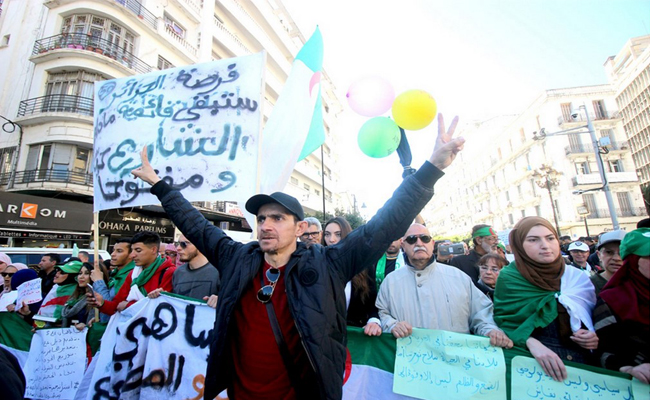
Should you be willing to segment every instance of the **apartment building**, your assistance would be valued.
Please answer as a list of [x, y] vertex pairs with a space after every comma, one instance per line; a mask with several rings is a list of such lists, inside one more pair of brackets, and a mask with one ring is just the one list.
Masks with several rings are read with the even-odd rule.
[[639, 180], [647, 212], [650, 213], [650, 34], [630, 39], [616, 56], [609, 57], [604, 65], [610, 81], [616, 89], [616, 101], [623, 121], [623, 125]]
[[621, 228], [632, 230], [637, 221], [646, 216], [629, 144], [623, 128], [623, 122], [615, 99], [616, 91], [610, 84], [582, 87], [546, 90], [520, 115], [504, 116], [467, 124], [460, 129], [460, 134], [468, 139], [459, 161], [451, 165], [444, 178], [436, 185], [436, 196], [424, 214], [436, 235], [445, 237], [468, 236], [474, 224], [489, 224], [498, 230], [507, 230], [524, 216], [542, 216], [555, 225], [555, 218], [562, 234], [576, 238], [587, 233], [593, 235], [612, 229], [612, 222], [598, 169], [595, 150], [587, 126], [587, 114], [592, 121]]
[[[276, 0], [222, 0], [215, 2], [195, 0], [5, 0], [0, 3], [0, 151], [0, 196], [11, 191], [30, 197], [35, 205], [42, 197], [88, 204], [93, 202], [93, 82], [254, 53], [267, 50], [263, 114], [266, 121], [290, 71], [293, 60], [305, 40], [282, 3]], [[324, 72], [322, 89], [326, 140], [322, 152], [316, 151], [296, 166], [286, 190], [305, 202], [307, 212], [321, 209], [324, 195], [328, 210], [333, 210], [341, 200], [337, 195], [336, 146], [335, 127], [337, 113], [342, 109], [329, 77]], [[74, 230], [32, 227], [4, 225], [0, 219], [0, 244], [26, 245], [61, 244], [68, 246], [74, 242], [87, 247], [91, 226], [78, 227]], [[168, 222], [156, 207], [142, 207], [127, 216], [123, 211], [111, 211], [100, 214], [101, 247], [105, 248], [127, 223], [142, 222], [140, 229], [149, 229], [161, 232]], [[243, 229], [247, 226], [236, 208], [224, 202], [200, 202], [196, 206], [217, 225], [231, 229]], [[0, 198], [0, 202], [20, 207], [29, 200], [13, 200]], [[7, 207], [0, 208], [0, 213], [6, 213]]]

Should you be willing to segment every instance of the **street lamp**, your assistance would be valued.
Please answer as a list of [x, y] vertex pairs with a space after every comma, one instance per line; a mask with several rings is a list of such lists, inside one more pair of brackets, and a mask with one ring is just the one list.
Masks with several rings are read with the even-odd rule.
[[552, 194], [552, 189], [556, 187], [559, 182], [559, 178], [562, 173], [556, 170], [551, 165], [544, 164], [536, 170], [532, 174], [536, 181], [536, 183], [541, 189], [547, 189], [550, 200], [556, 228], [558, 236], [561, 236], [558, 218]]
[[[547, 133], [543, 127], [539, 132], [533, 132], [533, 140], [543, 140], [547, 137], [550, 136], [562, 135], [574, 133], [585, 133], [585, 131], [579, 131], [586, 128], [590, 136], [594, 150], [602, 184], [602, 187], [592, 189], [575, 191], [574, 194], [580, 194], [591, 191], [600, 190], [604, 191], [614, 231], [620, 229], [619, 224], [614, 205], [612, 196], [605, 173], [604, 164], [601, 155], [601, 149], [598, 142], [592, 122], [584, 104], [578, 107], [579, 109], [584, 110], [587, 122], [587, 125], [582, 126], [552, 133]], [[572, 117], [577, 118], [578, 114], [573, 112]]]

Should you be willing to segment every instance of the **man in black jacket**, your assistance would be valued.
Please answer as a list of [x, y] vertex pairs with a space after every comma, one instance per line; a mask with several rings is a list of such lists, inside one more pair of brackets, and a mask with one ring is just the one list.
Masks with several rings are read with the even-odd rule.
[[416, 174], [404, 180], [384, 207], [365, 225], [355, 230], [337, 245], [307, 247], [297, 240], [306, 230], [302, 208], [296, 199], [283, 193], [253, 196], [246, 204], [246, 209], [257, 216], [257, 241], [244, 244], [234, 241], [204, 218], [180, 193], [161, 180], [148, 162], [146, 148], [142, 152], [142, 167], [135, 169], [132, 174], [153, 185], [150, 191], [159, 198], [166, 212], [181, 231], [218, 270], [221, 278], [221, 288], [205, 384], [204, 399], [212, 399], [226, 387], [231, 398], [301, 399], [306, 398], [341, 399], [346, 353], [346, 309], [344, 287], [364, 266], [375, 264], [392, 241], [408, 228], [416, 216], [433, 195], [433, 184], [444, 174], [440, 171], [451, 163], [464, 144], [463, 138], [451, 139], [457, 123], [456, 117], [447, 132], [441, 115], [439, 115], [439, 131], [434, 152]]

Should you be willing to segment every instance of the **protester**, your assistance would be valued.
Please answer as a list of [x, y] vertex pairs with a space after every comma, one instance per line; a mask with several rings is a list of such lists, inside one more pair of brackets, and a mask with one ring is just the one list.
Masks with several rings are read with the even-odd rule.
[[386, 276], [396, 270], [404, 266], [404, 260], [400, 250], [401, 250], [402, 239], [400, 238], [394, 241], [393, 241], [384, 254], [377, 263], [375, 272], [376, 284], [378, 289]]
[[41, 279], [41, 286], [42, 296], [44, 297], [49, 294], [54, 284], [54, 280], [56, 275], [55, 267], [61, 263], [60, 256], [54, 253], [50, 253], [42, 256], [42, 258], [39, 264], [40, 271], [39, 276]]
[[301, 241], [304, 242], [307, 247], [309, 247], [314, 244], [321, 244], [322, 238], [322, 227], [320, 221], [316, 218], [312, 217], [308, 217], [303, 220], [308, 223], [307, 229], [300, 238]]
[[[312, 246], [308, 248], [297, 240], [307, 229], [302, 208], [297, 199], [282, 193], [253, 196], [246, 204], [246, 209], [257, 216], [258, 240], [243, 244], [232, 240], [220, 229], [208, 221], [177, 191], [160, 178], [148, 162], [146, 147], [141, 154], [142, 165], [132, 173], [152, 185], [151, 192], [157, 196], [173, 222], [219, 270], [222, 284], [205, 384], [204, 397], [212, 399], [223, 389], [228, 388], [230, 398], [341, 398], [346, 354], [346, 337], [344, 285], [366, 266], [375, 264], [390, 244], [408, 225], [431, 197], [433, 184], [443, 174], [440, 170], [451, 164], [464, 144], [464, 138], [451, 139], [457, 118], [446, 133], [443, 118], [439, 115], [439, 131], [436, 147], [429, 160], [413, 175], [405, 179], [393, 196], [371, 221], [354, 231], [338, 244], [326, 247]], [[271, 320], [282, 326], [283, 339], [277, 342], [271, 326]], [[278, 343], [285, 342], [287, 351], [284, 358], [279, 353]]]
[[92, 293], [92, 289], [89, 285], [91, 284], [91, 271], [95, 268], [89, 263], [83, 263], [77, 276], [77, 284], [73, 292], [65, 303], [61, 312], [61, 327], [68, 327], [74, 325], [79, 331], [83, 330], [86, 326], [90, 327], [95, 319], [93, 309], [87, 302], [86, 297], [86, 293]]
[[170, 243], [165, 245], [165, 250], [164, 255], [169, 258], [174, 265], [176, 265], [177, 254], [177, 250], [175, 245], [172, 243]]
[[438, 329], [461, 333], [470, 333], [489, 337], [492, 345], [503, 347], [512, 347], [512, 342], [496, 325], [492, 317], [493, 308], [489, 298], [479, 291], [468, 276], [456, 268], [437, 263], [433, 255], [433, 245], [431, 236], [427, 228], [420, 224], [413, 224], [407, 231], [403, 239], [406, 267], [396, 271], [387, 277], [381, 286], [377, 301], [383, 332], [390, 332], [397, 338], [408, 337], [412, 332], [412, 328]]
[[498, 277], [503, 267], [508, 264], [508, 260], [498, 254], [490, 253], [483, 256], [479, 259], [479, 268], [480, 276], [477, 287], [491, 298], [492, 300], [494, 296], [494, 291]]
[[[351, 281], [347, 283], [345, 288], [347, 312], [347, 316], [346, 321], [349, 326], [364, 327], [364, 333], [369, 336], [378, 336], [382, 333], [377, 309], [375, 305], [377, 294], [377, 288], [375, 278], [370, 276], [369, 269], [364, 269], [353, 277]], [[324, 246], [334, 246], [349, 235], [352, 229], [348, 221], [342, 217], [336, 217], [331, 219], [325, 224], [324, 231]]]
[[[219, 283], [219, 274], [217, 270], [197, 249], [184, 235], [181, 235], [178, 242], [177, 252], [179, 257], [183, 264], [177, 268], [173, 275], [172, 282], [172, 287], [173, 293], [192, 298], [206, 300], [208, 305], [213, 308], [216, 308]], [[163, 290], [157, 289], [148, 294], [149, 299], [158, 297]]]
[[496, 233], [489, 225], [480, 224], [474, 226], [472, 229], [472, 234], [473, 248], [468, 255], [463, 255], [452, 258], [448, 263], [448, 265], [454, 266], [462, 271], [472, 278], [475, 285], [478, 281], [479, 277], [478, 262], [481, 256], [490, 253], [496, 252], [496, 248], [498, 241], [498, 237]]
[[568, 252], [568, 248], [572, 242], [571, 236], [566, 235], [560, 237], [560, 246], [562, 254], [566, 255], [570, 254]]
[[34, 319], [38, 319], [43, 316], [47, 322], [46, 326], [60, 326], [61, 318], [61, 313], [64, 305], [72, 294], [77, 286], [76, 278], [83, 264], [78, 259], [74, 259], [62, 265], [55, 268], [54, 285], [48, 294], [46, 295], [38, 312]]
[[131, 254], [131, 239], [127, 238], [120, 238], [115, 242], [111, 255], [110, 264], [113, 269], [109, 274], [108, 285], [105, 281], [105, 277], [103, 271], [99, 269], [94, 269], [91, 274], [91, 278], [93, 282], [93, 290], [106, 300], [112, 300], [120, 289], [124, 282], [135, 266]]
[[596, 272], [591, 265], [587, 261], [590, 253], [589, 246], [583, 242], [577, 241], [570, 244], [568, 250], [571, 257], [572, 261], [571, 265], [576, 268], [582, 271], [588, 276], [595, 274]]
[[[10, 283], [12, 291], [16, 291], [21, 284], [39, 278], [36, 272], [28, 268], [25, 264], [19, 263], [13, 263], [12, 266], [18, 269], [12, 278]], [[40, 301], [32, 304], [18, 304], [14, 303], [7, 306], [7, 312], [15, 312], [26, 322], [31, 325], [33, 321], [33, 315], [37, 313], [40, 307], [41, 303]]]
[[77, 256], [82, 263], [86, 263], [90, 262], [90, 256], [89, 252], [85, 251], [79, 251], [77, 255]]
[[594, 314], [594, 324], [600, 339], [597, 352], [599, 363], [602, 367], [628, 373], [646, 384], [650, 382], [650, 244], [650, 228], [641, 228], [630, 232], [623, 238], [620, 247], [620, 255], [623, 259], [623, 264], [614, 274], [602, 290]]
[[21, 366], [15, 356], [5, 349], [0, 346], [0, 375], [2, 378], [2, 384], [0, 388], [0, 397], [7, 399], [23, 399], [24, 397], [26, 386], [26, 380], [23, 372]]
[[139, 300], [145, 298], [148, 293], [161, 287], [164, 291], [172, 292], [172, 277], [176, 268], [171, 259], [159, 256], [160, 236], [152, 232], [140, 232], [131, 239], [131, 253], [135, 266], [129, 274], [120, 289], [112, 300], [106, 300], [98, 293], [94, 293], [94, 297], [87, 293], [87, 299], [90, 305], [98, 308], [103, 314], [112, 315], [127, 308]]
[[517, 346], [527, 348], [539, 363], [544, 371], [556, 381], [561, 381], [567, 378], [567, 373], [562, 359], [582, 363], [586, 363], [589, 352], [597, 347], [598, 339], [594, 331], [591, 315], [596, 300], [593, 286], [587, 276], [576, 268], [566, 266], [560, 251], [559, 239], [556, 231], [548, 221], [539, 217], [525, 217], [519, 221], [509, 235], [509, 240], [514, 253], [515, 261], [504, 267], [497, 280], [494, 296], [494, 318], [500, 328], [504, 330]]
[[594, 274], [590, 278], [595, 288], [596, 295], [598, 295], [604, 286], [621, 266], [623, 262], [619, 250], [620, 244], [625, 236], [626, 232], [621, 230], [616, 230], [605, 233], [600, 236], [597, 248], [597, 254], [600, 260], [600, 265], [604, 269]]
[[[7, 254], [0, 252], [0, 274], [5, 271], [6, 267], [10, 264], [11, 264], [11, 259]], [[0, 283], [0, 296], [3, 291], [4, 293], [4, 281], [3, 279]]]
[[447, 251], [444, 255], [442, 249], [451, 245], [451, 241], [447, 240], [441, 240], [434, 243], [434, 252], [437, 262], [442, 263], [448, 264], [448, 262], [455, 256]]

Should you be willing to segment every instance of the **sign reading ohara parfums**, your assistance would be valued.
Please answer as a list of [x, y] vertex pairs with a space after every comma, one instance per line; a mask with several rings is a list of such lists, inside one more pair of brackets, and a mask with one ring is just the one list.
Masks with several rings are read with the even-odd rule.
[[161, 178], [175, 188], [181, 190], [188, 200], [243, 200], [255, 192], [263, 83], [264, 53], [171, 69], [96, 83], [94, 119], [94, 211], [159, 203], [149, 192], [149, 185], [133, 177], [130, 172], [141, 165], [140, 152], [146, 145], [150, 162]]

